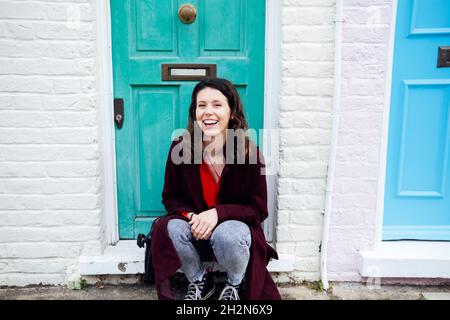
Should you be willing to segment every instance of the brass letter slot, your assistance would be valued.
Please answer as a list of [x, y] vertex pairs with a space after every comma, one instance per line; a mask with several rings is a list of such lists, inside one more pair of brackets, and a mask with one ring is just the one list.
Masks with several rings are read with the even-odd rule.
[[162, 81], [175, 81], [179, 80], [186, 81], [197, 80], [201, 80], [205, 78], [216, 78], [216, 64], [162, 64]]

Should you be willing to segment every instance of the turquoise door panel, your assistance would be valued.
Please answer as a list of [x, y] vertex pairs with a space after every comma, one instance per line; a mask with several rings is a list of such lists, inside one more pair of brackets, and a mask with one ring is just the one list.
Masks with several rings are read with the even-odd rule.
[[398, 6], [394, 53], [387, 157], [383, 231], [383, 240], [415, 239], [420, 240], [450, 240], [450, 114], [450, 68], [437, 68], [438, 47], [450, 45], [450, 1], [446, 0], [398, 0]]
[[147, 233], [155, 217], [165, 214], [161, 200], [165, 163], [173, 130], [186, 127], [191, 93], [197, 81], [162, 81], [161, 64], [216, 64], [217, 76], [229, 79], [236, 85], [244, 103], [249, 126], [256, 130], [263, 128], [264, 102], [265, 2], [260, 0], [188, 0], [197, 10], [196, 20], [190, 24], [184, 24], [178, 18], [178, 8], [187, 1], [168, 0], [163, 1], [149, 0], [111, 0], [112, 41], [114, 97], [124, 99], [124, 123], [122, 129], [115, 131], [118, 203], [119, 213], [119, 239], [134, 239], [138, 233]]

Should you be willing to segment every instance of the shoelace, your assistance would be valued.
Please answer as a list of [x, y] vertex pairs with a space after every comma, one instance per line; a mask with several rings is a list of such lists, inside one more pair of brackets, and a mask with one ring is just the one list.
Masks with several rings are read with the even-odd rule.
[[193, 282], [189, 284], [187, 293], [186, 294], [184, 300], [202, 300], [201, 294], [202, 288], [203, 290], [204, 283], [193, 283]]
[[240, 300], [238, 292], [238, 288], [234, 286], [227, 284], [223, 290], [219, 298], [219, 300]]

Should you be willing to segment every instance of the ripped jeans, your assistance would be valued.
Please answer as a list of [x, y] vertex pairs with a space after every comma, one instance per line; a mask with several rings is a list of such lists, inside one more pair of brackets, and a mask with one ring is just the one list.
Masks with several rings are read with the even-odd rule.
[[[245, 223], [235, 220], [228, 220], [217, 225], [211, 235], [209, 241], [217, 261], [220, 266], [226, 271], [228, 282], [233, 285], [239, 285], [244, 278], [250, 255], [251, 236], [249, 228]], [[199, 253], [194, 245], [195, 239], [192, 234], [190, 225], [185, 220], [177, 219], [171, 219], [168, 223], [168, 233], [182, 263], [181, 269], [184, 273], [189, 282], [193, 282], [201, 279], [205, 272], [205, 268], [201, 261]]]

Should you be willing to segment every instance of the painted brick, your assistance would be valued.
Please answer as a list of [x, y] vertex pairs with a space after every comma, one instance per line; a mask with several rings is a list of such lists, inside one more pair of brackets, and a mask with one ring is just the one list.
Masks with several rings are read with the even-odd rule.
[[390, 8], [387, 6], [375, 6], [363, 7], [359, 5], [354, 7], [346, 7], [344, 11], [344, 19], [347, 24], [352, 24], [367, 25], [369, 28], [373, 26], [388, 25], [389, 21], [390, 13], [389, 15]]
[[18, 226], [42, 227], [67, 226], [94, 226], [100, 224], [101, 215], [100, 211], [82, 210], [72, 211], [68, 210], [60, 211], [18, 211], [0, 211], [0, 218], [4, 223], [1, 225]]
[[298, 12], [296, 8], [294, 8], [286, 7], [282, 9], [282, 21], [283, 25], [295, 25], [298, 20]]
[[67, 267], [77, 262], [72, 259], [64, 259], [58, 258], [49, 263], [47, 259], [15, 259], [9, 260], [7, 266], [1, 270], [0, 269], [0, 273], [9, 273], [16, 272], [27, 273], [31, 272], [36, 273], [61, 274], [64, 274]]
[[385, 86], [385, 82], [382, 80], [378, 80], [370, 79], [372, 80], [362, 79], [348, 79], [348, 81], [345, 81], [342, 86], [342, 94], [345, 95], [353, 94], [354, 95], [366, 95], [364, 96], [375, 95], [380, 96], [384, 95]]
[[370, 179], [378, 178], [378, 173], [379, 168], [377, 164], [356, 163], [340, 162], [336, 162], [336, 177], [361, 179], [362, 177]]
[[46, 16], [46, 12], [45, 8], [42, 4], [36, 3], [15, 2], [5, 1], [0, 2], [0, 19], [15, 19], [38, 20], [43, 20]]
[[290, 212], [285, 210], [278, 210], [277, 215], [277, 217], [278, 223], [282, 225], [286, 225], [290, 223]]
[[95, 128], [92, 129], [88, 128], [80, 128], [74, 129], [68, 128], [46, 129], [36, 129], [0, 128], [0, 144], [22, 143], [27, 144], [35, 143], [40, 144], [53, 144], [51, 143], [60, 144], [87, 144], [96, 142], [98, 139], [98, 130]]
[[287, 61], [283, 63], [283, 75], [290, 77], [308, 77], [315, 78], [332, 77], [334, 71], [332, 62], [326, 62], [318, 61], [320, 62], [312, 61], [308, 61], [304, 62], [300, 61]]
[[46, 110], [56, 110], [65, 111], [63, 110], [72, 111], [78, 111], [93, 110], [97, 103], [97, 97], [93, 95], [83, 94], [76, 94], [72, 95], [62, 95], [44, 96], [41, 98], [42, 102], [42, 106], [41, 109]]
[[276, 244], [276, 249], [279, 254], [291, 254], [296, 251], [295, 250], [296, 244], [293, 242], [281, 242]]
[[57, 195], [59, 196], [51, 195], [14, 195], [9, 194], [5, 195], [0, 195], [0, 210], [54, 210], [90, 210], [99, 208], [99, 199], [97, 195]]
[[299, 271], [302, 272], [314, 272], [320, 269], [320, 261], [318, 257], [302, 257], [297, 259], [297, 260], [294, 264], [294, 268]]
[[83, 247], [81, 253], [81, 255], [86, 256], [98, 256], [102, 255], [104, 249], [104, 245], [101, 242], [97, 241], [86, 241], [85, 243], [84, 241]]
[[345, 146], [357, 146], [367, 147], [372, 146], [378, 142], [380, 137], [380, 131], [375, 129], [367, 132], [367, 130], [359, 132], [355, 131], [348, 132], [344, 132], [340, 133], [338, 140], [340, 145]]
[[0, 154], [0, 161], [4, 160], [9, 161], [49, 161], [57, 159], [62, 160], [93, 160], [98, 158], [98, 147], [94, 145], [78, 146], [70, 146], [66, 145], [62, 146], [50, 145], [38, 145], [40, 146], [28, 145], [26, 148], [22, 145], [4, 145], [2, 148], [2, 154]]
[[360, 96], [348, 95], [341, 98], [342, 99], [341, 111], [347, 113], [355, 113], [359, 112], [364, 111], [369, 113], [376, 112], [383, 109], [384, 101], [384, 96]]
[[330, 219], [331, 225], [350, 226], [371, 226], [375, 221], [376, 216], [373, 214], [373, 210], [364, 208], [356, 207], [334, 207]]
[[34, 31], [33, 24], [30, 22], [19, 21], [21, 22], [6, 22], [4, 23], [5, 27], [5, 36], [9, 38], [15, 39], [26, 40], [30, 40], [34, 38]]
[[316, 96], [321, 97], [328, 96], [332, 96], [333, 92], [333, 84], [334, 86], [333, 80], [327, 79], [314, 79], [308, 78], [310, 79], [301, 79], [296, 81], [296, 93], [300, 95], [307, 96]]
[[33, 227], [0, 227], [0, 243], [10, 242], [69, 242], [94, 240], [99, 239], [99, 227], [81, 226], [65, 226], [63, 227], [45, 228]]
[[343, 65], [343, 67], [347, 67], [347, 65], [351, 65], [355, 63], [363, 65], [368, 64], [377, 64], [384, 63], [387, 58], [387, 46], [384, 44], [356, 44], [353, 43], [349, 44], [343, 44], [342, 49], [342, 60], [346, 62]]
[[277, 240], [281, 242], [288, 241], [320, 241], [321, 237], [321, 231], [320, 233], [321, 227], [319, 226], [277, 226]]
[[353, 226], [347, 227], [330, 227], [330, 237], [335, 240], [331, 242], [330, 241], [328, 249], [328, 259], [333, 262], [329, 264], [329, 268], [330, 272], [352, 272], [357, 273], [357, 258], [359, 250], [364, 250], [372, 246], [374, 235], [374, 230], [372, 226], [361, 226], [359, 227]]
[[320, 43], [324, 42], [325, 43], [334, 41], [334, 28], [331, 26], [284, 26], [283, 29], [283, 42], [288, 43], [306, 43], [304, 42]]
[[334, 61], [334, 44], [332, 43], [319, 44], [315, 43], [301, 44], [294, 43], [290, 44], [285, 44], [283, 50], [283, 60], [290, 61], [330, 61]]
[[292, 189], [294, 194], [302, 195], [303, 194], [319, 195], [323, 195], [325, 191], [325, 177], [321, 178], [317, 178], [300, 180], [296, 180], [292, 182]]
[[69, 59], [74, 58], [91, 58], [95, 57], [95, 44], [88, 42], [74, 42], [69, 41], [64, 43], [59, 43], [52, 44], [51, 49], [51, 56], [57, 58]]
[[348, 194], [375, 194], [377, 191], [377, 179], [369, 179], [361, 181], [361, 179], [345, 178], [338, 178], [334, 181], [336, 182], [336, 187], [333, 191], [337, 194], [344, 194], [342, 195]]
[[329, 148], [326, 146], [299, 146], [297, 147], [293, 147], [283, 151], [283, 153], [287, 153], [290, 154], [286, 158], [284, 162], [309, 161], [328, 161], [329, 152]]
[[330, 130], [313, 129], [315, 130], [303, 129], [291, 129], [287, 130], [280, 130], [280, 137], [281, 145], [284, 146], [295, 147], [303, 145], [328, 145], [330, 141], [331, 135]]
[[345, 6], [348, 7], [371, 7], [369, 6], [378, 7], [383, 7], [391, 4], [392, 0], [346, 0], [345, 2]]
[[0, 252], [2, 252], [2, 259], [30, 258], [28, 259], [37, 258], [48, 258], [46, 259], [63, 257], [72, 258], [76, 258], [79, 256], [81, 248], [79, 243], [75, 242], [43, 242], [39, 243], [31, 242], [11, 242], [7, 243], [0, 243]]
[[389, 34], [389, 27], [385, 26], [381, 26], [376, 28], [372, 28], [367, 26], [345, 26], [344, 24], [343, 31], [343, 42], [346, 43], [387, 43], [388, 38]]
[[342, 162], [351, 162], [351, 161], [355, 162], [374, 163], [374, 159], [378, 159], [377, 158], [379, 154], [379, 151], [376, 146], [370, 145], [368, 146], [360, 145], [359, 144], [360, 148], [355, 148], [356, 142], [355, 144], [339, 146], [336, 153], [336, 160]]
[[27, 93], [51, 93], [53, 88], [51, 81], [45, 78], [41, 78], [37, 82], [36, 79], [26, 78], [21, 78], [17, 76], [0, 76], [0, 88], [2, 88], [2, 92], [9, 93], [22, 93], [20, 92]]
[[298, 25], [329, 25], [334, 22], [334, 18], [335, 12], [334, 8], [324, 7], [305, 7], [298, 10]]
[[[296, 243], [295, 250], [295, 255], [298, 257], [316, 257], [320, 254], [319, 250], [320, 242], [309, 241], [306, 241], [302, 242]], [[315, 270], [313, 271], [317, 271], [319, 270]]]
[[370, 64], [365, 62], [359, 61], [355, 61], [351, 62], [347, 62], [342, 68], [342, 77], [349, 79], [355, 78], [360, 79], [378, 79], [381, 77], [385, 78], [385, 67], [377, 63], [375, 64]]
[[100, 168], [99, 163], [95, 161], [85, 162], [74, 162], [71, 161], [67, 162], [59, 162], [47, 165], [46, 167], [46, 171], [49, 177], [91, 177], [98, 176], [100, 172]]
[[[21, 58], [39, 57], [51, 56], [51, 44], [49, 43], [30, 41], [19, 41], [16, 39], [0, 39], [0, 57]], [[0, 21], [0, 28], [2, 24]]]
[[[292, 103], [293, 104], [297, 105], [296, 97], [291, 97], [289, 96], [294, 96], [295, 94], [296, 87], [295, 78], [289, 78], [285, 77], [282, 83], [280, 90], [281, 99], [291, 99]], [[280, 108], [284, 108], [284, 104], [283, 103], [280, 107]]]
[[333, 6], [334, 2], [333, 1], [325, 0], [283, 0], [283, 5], [293, 7], [298, 6], [302, 7], [303, 6], [312, 6], [316, 7], [327, 6]]
[[296, 210], [300, 211], [305, 210], [318, 209], [322, 210], [324, 205], [323, 195], [279, 195], [279, 209]]
[[100, 187], [100, 183], [99, 179], [95, 178], [71, 179], [52, 178], [36, 179], [25, 179], [8, 179], [4, 180], [0, 179], [0, 191], [12, 194], [56, 194], [61, 193], [65, 194], [82, 193], [97, 193]]
[[[319, 257], [318, 246], [321, 236], [322, 211], [324, 204], [325, 177], [328, 160], [328, 147], [331, 135], [331, 109], [333, 104], [332, 97], [334, 90], [334, 41], [334, 1], [284, 0], [283, 5], [282, 48], [282, 83], [279, 112], [280, 124], [280, 159], [278, 211], [282, 214], [278, 217], [277, 232], [277, 244], [283, 252], [293, 254], [297, 257], [295, 268], [284, 280], [290, 282], [294, 277], [297, 281], [317, 279], [319, 275], [319, 267], [317, 263]], [[286, 216], [289, 211], [289, 222], [286, 221]], [[304, 261], [301, 257], [307, 257]]]
[[314, 128], [327, 129], [331, 130], [331, 126], [332, 118], [330, 113], [324, 112], [315, 112], [317, 113], [309, 112], [297, 112], [294, 116], [294, 126], [297, 128]]
[[95, 30], [92, 23], [88, 23], [80, 22], [75, 28], [70, 26], [70, 24], [62, 22], [58, 23], [52, 22], [45, 23], [34, 23], [33, 28], [35, 35], [37, 39], [50, 40], [50, 39], [57, 40], [95, 40]]
[[94, 13], [90, 5], [80, 4], [50, 4], [46, 6], [46, 16], [48, 20], [57, 21], [71, 21], [74, 25], [79, 21], [92, 21], [94, 18]]
[[293, 178], [318, 178], [326, 176], [326, 165], [322, 162], [315, 163], [310, 161], [304, 162], [297, 161], [296, 163], [287, 163], [289, 164], [282, 163], [280, 166], [280, 174], [284, 176], [289, 176]]
[[307, 210], [303, 210], [300, 215], [295, 212], [291, 212], [290, 217], [290, 222], [292, 225], [313, 226], [318, 226], [322, 225], [323, 220], [323, 216], [321, 212], [321, 210], [315, 210], [311, 211]]

